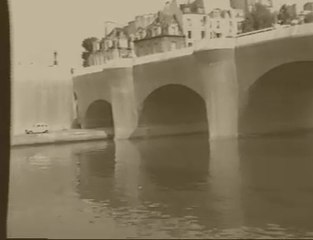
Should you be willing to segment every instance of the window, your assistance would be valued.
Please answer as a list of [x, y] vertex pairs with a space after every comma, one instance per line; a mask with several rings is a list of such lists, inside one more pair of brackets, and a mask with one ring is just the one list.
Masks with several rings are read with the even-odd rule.
[[204, 16], [201, 20], [201, 25], [204, 26], [205, 26], [206, 21], [206, 17]]
[[191, 47], [192, 45], [192, 43], [190, 41], [188, 44], [188, 47]]
[[175, 50], [177, 48], [176, 43], [177, 42], [172, 41], [171, 44], [171, 50]]
[[160, 35], [162, 34], [162, 30], [160, 26], [157, 28], [157, 34]]
[[204, 39], [205, 37], [205, 31], [201, 31], [201, 38]]
[[191, 9], [189, 7], [185, 7], [183, 10], [184, 13], [190, 13], [191, 11]]
[[177, 27], [178, 26], [175, 25], [171, 26], [171, 34], [173, 35], [177, 35], [178, 34]]
[[141, 33], [141, 38], [145, 38], [146, 34], [145, 30], [142, 30]]
[[119, 47], [123, 48], [127, 48], [128, 46], [128, 44], [127, 39], [120, 39], [119, 42]]
[[187, 25], [191, 27], [192, 26], [192, 22], [191, 19], [188, 18], [187, 21]]
[[204, 8], [198, 7], [197, 10], [198, 13], [203, 14], [204, 14], [205, 11]]
[[154, 43], [154, 52], [157, 53], [158, 51], [158, 43]]
[[113, 47], [113, 43], [112, 40], [108, 40], [107, 45], [108, 43], [108, 48], [109, 48]]
[[159, 30], [160, 28], [159, 27], [155, 27], [153, 30], [153, 36], [157, 36], [160, 35]]
[[217, 25], [216, 28], [219, 29], [220, 29], [220, 21], [217, 21]]
[[192, 37], [192, 32], [190, 31], [188, 31], [188, 38], [191, 39]]

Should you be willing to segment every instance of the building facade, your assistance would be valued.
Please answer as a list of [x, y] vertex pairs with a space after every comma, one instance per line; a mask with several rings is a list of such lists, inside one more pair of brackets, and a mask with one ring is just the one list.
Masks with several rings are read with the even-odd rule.
[[117, 58], [128, 58], [132, 57], [132, 45], [126, 28], [125, 27], [123, 28], [114, 28], [103, 40], [102, 38], [101, 44], [100, 51], [104, 52], [106, 62]]
[[[196, 0], [183, 4], [178, 4], [176, 0], [172, 0], [167, 2], [162, 10], [155, 14], [154, 13], [137, 16], [125, 26], [123, 27], [111, 22], [106, 22], [105, 36], [102, 40], [94, 43], [94, 49], [88, 60], [90, 65], [98, 65], [115, 59], [124, 58], [137, 57], [179, 49], [185, 47], [191, 47], [204, 40], [209, 40], [214, 38], [235, 37], [240, 31], [240, 25], [244, 18], [244, 10], [240, 9], [234, 9], [230, 7], [231, 2], [224, 0], [214, 5], [212, 1], [206, 0]], [[241, 0], [247, 2], [254, 0]], [[215, 8], [218, 6], [222, 8]]]
[[234, 14], [235, 12], [228, 10], [214, 9], [213, 11], [208, 14], [208, 24], [207, 22], [208, 30], [209, 35], [210, 33], [210, 38], [223, 38], [234, 37], [237, 35], [238, 31], [238, 19]]
[[116, 27], [111, 30], [112, 31], [101, 40], [97, 40], [93, 42], [93, 48], [91, 53], [88, 58], [88, 65], [91, 66], [97, 65], [101, 65], [109, 61], [122, 58], [129, 58], [133, 57], [133, 45], [131, 40], [128, 35], [127, 28]]
[[194, 2], [186, 4], [182, 4], [180, 5], [180, 9], [182, 13], [182, 25], [184, 34], [186, 37], [186, 46], [190, 47], [194, 45], [198, 42], [207, 37], [208, 37], [207, 28], [206, 29], [207, 20], [207, 16], [206, 14], [203, 0], [195, 0]]
[[174, 15], [169, 15], [159, 12], [157, 17], [152, 24], [151, 24], [146, 28], [139, 28], [134, 43], [136, 56], [138, 57], [153, 54], [165, 52], [183, 48], [185, 47], [185, 37], [183, 33], [182, 29], [178, 21]]
[[240, 25], [244, 19], [244, 11], [240, 9], [235, 9], [231, 8], [229, 1], [222, 1], [216, 2], [201, 0], [196, 0], [190, 3], [180, 5], [180, 9], [182, 13], [183, 23], [183, 30], [186, 37], [186, 46], [190, 47], [198, 43], [199, 41], [212, 39], [214, 38], [229, 37], [233, 37], [237, 35], [240, 29]]

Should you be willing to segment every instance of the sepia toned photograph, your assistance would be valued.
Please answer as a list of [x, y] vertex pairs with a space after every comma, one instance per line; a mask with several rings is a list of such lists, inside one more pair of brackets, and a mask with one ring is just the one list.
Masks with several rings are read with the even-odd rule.
[[10, 133], [7, 213], [6, 218], [6, 238], [52, 239], [313, 239], [313, 0], [7, 0], [10, 32]]

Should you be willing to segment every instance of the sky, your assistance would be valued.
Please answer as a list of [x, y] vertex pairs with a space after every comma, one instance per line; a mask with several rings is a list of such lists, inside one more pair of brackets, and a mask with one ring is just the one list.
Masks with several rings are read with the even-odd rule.
[[[104, 34], [104, 21], [110, 21], [117, 22], [121, 24], [125, 24], [130, 21], [137, 15], [148, 13], [154, 13], [163, 8], [166, 0], [9, 0], [12, 51], [13, 62], [25, 65], [32, 63], [42, 65], [51, 65], [53, 61], [53, 52], [57, 50], [59, 63], [66, 66], [73, 67], [77, 67], [81, 65], [81, 59], [80, 55], [83, 50], [81, 46], [83, 39], [92, 36], [102, 38]], [[285, 2], [304, 2], [309, 0], [273, 0], [275, 5], [279, 5]], [[226, 0], [204, 0], [217, 5]], [[188, 0], [178, 0], [178, 2], [184, 2]]]

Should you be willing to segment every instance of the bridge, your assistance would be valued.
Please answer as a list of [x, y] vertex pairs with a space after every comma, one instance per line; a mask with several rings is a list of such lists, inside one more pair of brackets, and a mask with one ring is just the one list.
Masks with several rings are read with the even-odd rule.
[[245, 34], [233, 39], [219, 39], [202, 42], [195, 47], [137, 58], [114, 61], [104, 65], [77, 70], [73, 77], [73, 84], [77, 118], [82, 128], [102, 128], [110, 134], [114, 134], [115, 138], [127, 138], [199, 132], [209, 132], [210, 139], [295, 130], [303, 128], [313, 128], [313, 23], [289, 27], [266, 30], [253, 34]]

